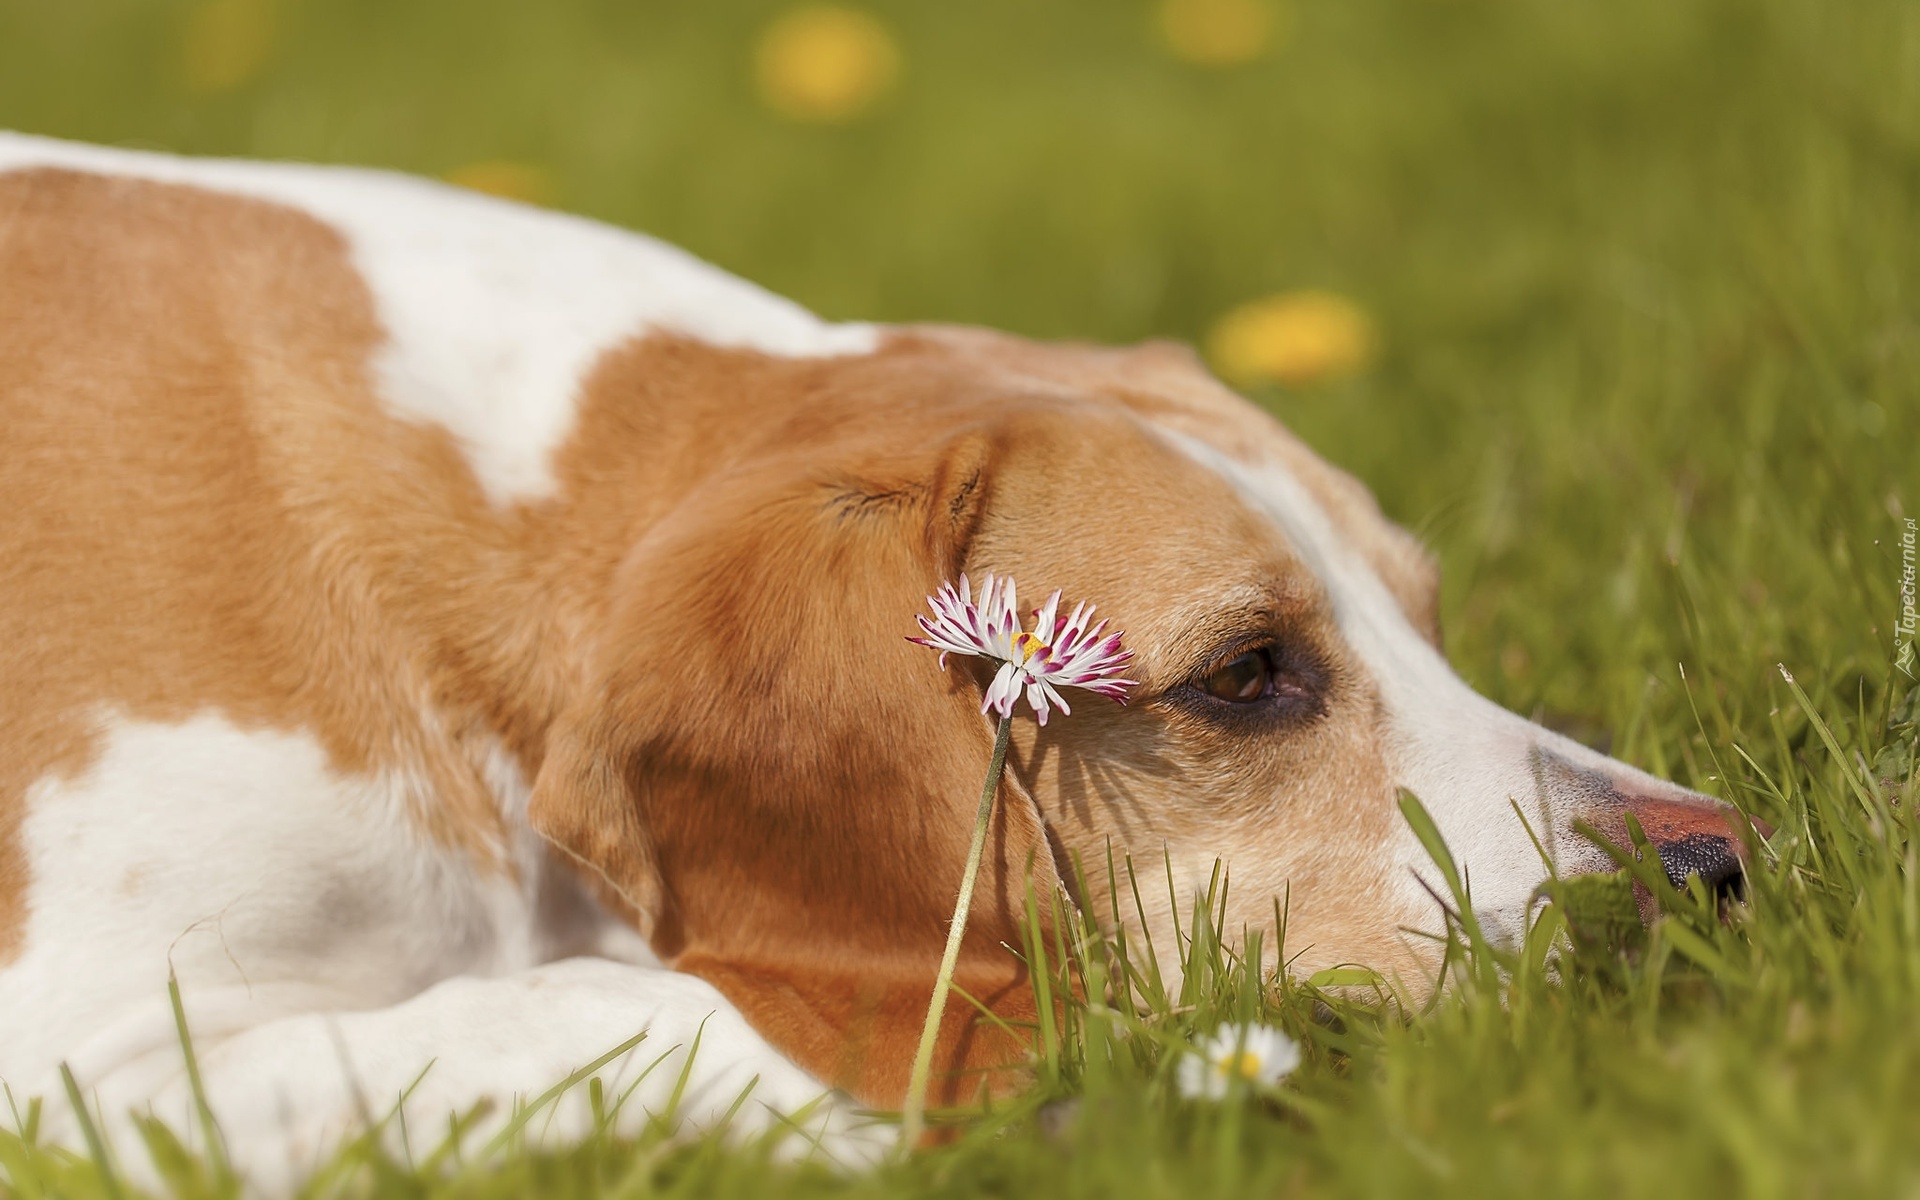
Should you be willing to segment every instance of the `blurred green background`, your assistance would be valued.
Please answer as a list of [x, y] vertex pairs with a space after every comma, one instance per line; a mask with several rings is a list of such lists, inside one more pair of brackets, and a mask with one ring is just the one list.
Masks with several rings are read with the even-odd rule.
[[1443, 554], [1451, 652], [1471, 680], [1511, 706], [1539, 712], [1665, 770], [1676, 743], [1635, 744], [1644, 717], [1680, 712], [1677, 660], [1706, 669], [1729, 707], [1770, 706], [1763, 682], [1777, 659], [1864, 681], [1885, 680], [1895, 612], [1894, 518], [1912, 510], [1919, 418], [1920, 4], [1894, 0], [978, 0], [963, 4], [875, 0], [833, 9], [741, 0], [678, 4], [579, 0], [0, 0], [0, 126], [180, 152], [359, 163], [443, 176], [651, 232], [835, 317], [978, 322], [1041, 337], [1190, 339], [1330, 458], [1354, 470]]

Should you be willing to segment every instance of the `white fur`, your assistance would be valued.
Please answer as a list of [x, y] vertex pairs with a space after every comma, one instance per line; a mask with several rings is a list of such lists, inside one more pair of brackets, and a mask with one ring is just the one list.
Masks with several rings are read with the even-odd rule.
[[829, 325], [800, 307], [653, 239], [573, 216], [527, 207], [414, 177], [362, 169], [175, 157], [0, 133], [0, 172], [46, 165], [195, 186], [289, 205], [328, 223], [346, 238], [391, 340], [373, 365], [380, 395], [398, 416], [447, 428], [463, 446], [478, 480], [497, 504], [536, 498], [552, 492], [550, 455], [571, 429], [580, 383], [605, 350], [649, 330], [675, 331], [710, 342], [792, 357], [868, 353], [877, 337], [869, 325]]
[[[750, 1076], [763, 1078], [745, 1127], [765, 1126], [767, 1103], [791, 1112], [827, 1092], [756, 1036], [721, 996], [699, 980], [662, 969], [633, 934], [578, 894], [565, 897], [584, 930], [555, 927], [552, 888], [573, 888], [570, 877], [547, 878], [535, 841], [518, 854], [518, 872], [488, 871], [428, 840], [409, 817], [416, 803], [403, 776], [342, 776], [311, 735], [242, 728], [211, 712], [172, 726], [105, 714], [96, 759], [81, 776], [43, 778], [29, 789], [23, 842], [32, 869], [24, 952], [0, 972], [0, 1077], [19, 1095], [59, 1096], [62, 1060], [124, 1134], [127, 1107], [151, 1100], [176, 1126], [186, 1112], [181, 1056], [166, 988], [169, 968], [178, 978], [217, 1114], [258, 1187], [278, 1192], [353, 1127], [358, 1114], [342, 1061], [379, 1113], [430, 1063], [437, 1063], [409, 1109], [428, 1130], [482, 1100], [534, 1095], [636, 1033], [648, 1032], [648, 1050], [609, 1068], [608, 1081], [690, 1037], [707, 1020], [685, 1114], [695, 1122], [718, 1120]], [[493, 779], [510, 821], [524, 810], [525, 786], [495, 747], [474, 756]], [[820, 1110], [836, 1146], [863, 1154], [874, 1136], [852, 1134], [844, 1102]], [[572, 949], [634, 961], [538, 965]], [[563, 1106], [554, 1137], [585, 1132], [581, 1111]], [[653, 1081], [640, 1098], [655, 1110], [665, 1095]]]
[[[690, 975], [598, 959], [568, 959], [497, 978], [454, 977], [388, 1009], [298, 1015], [257, 1025], [224, 1039], [203, 1037], [195, 1009], [187, 1009], [206, 1095], [227, 1151], [257, 1192], [289, 1194], [352, 1137], [376, 1125], [387, 1153], [415, 1162], [442, 1148], [453, 1116], [487, 1108], [457, 1139], [462, 1158], [472, 1161], [515, 1115], [640, 1034], [641, 1042], [591, 1072], [601, 1081], [615, 1134], [632, 1137], [656, 1119], [670, 1130], [726, 1128], [734, 1137], [774, 1133], [785, 1157], [818, 1150], [826, 1161], [845, 1166], [870, 1164], [892, 1144], [890, 1128], [866, 1122], [768, 1045], [710, 985]], [[151, 1164], [127, 1152], [138, 1144], [130, 1114], [151, 1112], [178, 1133], [205, 1136], [176, 1043], [101, 1071], [75, 1068], [129, 1174], [150, 1182]], [[525, 1122], [521, 1136], [528, 1145], [557, 1150], [595, 1132], [585, 1075]], [[70, 1111], [59, 1104], [50, 1113], [49, 1136], [77, 1144]]]
[[506, 878], [480, 878], [457, 856], [424, 844], [410, 824], [406, 782], [392, 777], [345, 779], [328, 768], [326, 752], [310, 735], [243, 729], [212, 713], [174, 726], [132, 721], [107, 713], [100, 719], [100, 755], [77, 779], [49, 776], [28, 789], [22, 841], [32, 868], [24, 953], [0, 973], [0, 1010], [16, 1017], [0, 1029], [0, 1073], [15, 1081], [50, 1071], [54, 1061], [110, 1025], [127, 998], [164, 995], [169, 958], [185, 989], [254, 991], [266, 1012], [392, 1003], [455, 971], [513, 969], [534, 962], [528, 904]]

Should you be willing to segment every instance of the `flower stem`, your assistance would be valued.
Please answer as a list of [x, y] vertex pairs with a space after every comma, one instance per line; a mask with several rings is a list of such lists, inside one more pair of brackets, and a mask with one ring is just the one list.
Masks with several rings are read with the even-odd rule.
[[1010, 713], [999, 720], [994, 748], [976, 816], [968, 856], [944, 952], [912, 1070], [903, 1118], [901, 1147], [909, 1152], [917, 1145], [924, 1130], [925, 1108], [933, 1055], [972, 900], [991, 812], [1003, 771], [1009, 741], [1011, 721]]

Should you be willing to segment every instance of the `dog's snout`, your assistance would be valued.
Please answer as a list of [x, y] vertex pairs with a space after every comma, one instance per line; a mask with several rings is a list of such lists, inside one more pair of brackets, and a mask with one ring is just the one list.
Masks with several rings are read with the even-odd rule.
[[1745, 819], [1732, 807], [1706, 797], [1676, 799], [1622, 796], [1622, 811], [1633, 815], [1657, 854], [1669, 880], [1676, 888], [1685, 887], [1688, 878], [1697, 874], [1708, 888], [1717, 892], [1737, 889], [1742, 878], [1747, 842], [1738, 833], [1736, 823]]
[[1710, 890], [1718, 891], [1737, 882], [1741, 873], [1741, 860], [1735, 846], [1725, 839], [1699, 836], [1690, 836], [1677, 842], [1656, 843], [1656, 851], [1667, 876], [1676, 888], [1684, 887], [1688, 878], [1697, 874]]
[[[1592, 838], [1602, 840], [1621, 850], [1630, 850], [1634, 841], [1627, 818], [1631, 816], [1656, 853], [1671, 884], [1681, 889], [1696, 874], [1709, 889], [1724, 894], [1738, 892], [1744, 880], [1744, 862], [1751, 840], [1740, 827], [1751, 820], [1723, 801], [1642, 775], [1614, 762], [1577, 764], [1561, 754], [1542, 750], [1535, 762], [1542, 792]], [[1612, 860], [1596, 854], [1586, 869], [1608, 870]], [[1764, 823], [1752, 819], [1751, 826], [1764, 838], [1773, 832]]]

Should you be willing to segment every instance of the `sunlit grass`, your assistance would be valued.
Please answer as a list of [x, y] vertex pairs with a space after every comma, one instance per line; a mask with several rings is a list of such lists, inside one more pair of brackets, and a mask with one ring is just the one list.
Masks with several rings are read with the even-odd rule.
[[[1282, 5], [1259, 53], [1214, 71], [1169, 54], [1159, 3], [864, 4], [905, 64], [857, 122], [793, 122], [766, 106], [755, 42], [790, 6], [722, 0], [698, 8], [500, 0], [248, 0], [252, 7], [118, 0], [0, 0], [0, 125], [178, 150], [373, 163], [444, 177], [476, 164], [535, 164], [557, 204], [665, 236], [836, 317], [978, 321], [1041, 336], [1205, 339], [1248, 298], [1315, 290], [1347, 298], [1370, 322], [1369, 354], [1354, 373], [1249, 386], [1328, 458], [1355, 471], [1441, 554], [1449, 657], [1492, 698], [1650, 770], [1733, 801], [1777, 827], [1751, 873], [1749, 904], [1724, 921], [1686, 893], [1645, 933], [1607, 923], [1604, 899], [1563, 891], [1519, 951], [1498, 953], [1457, 928], [1446, 994], [1429, 1007], [1373, 993], [1362, 970], [1307, 982], [1271, 973], [1293, 945], [1230, 959], [1198, 910], [1180, 947], [1191, 968], [1173, 989], [1142, 946], [1109, 947], [1084, 930], [1044, 949], [1062, 1022], [1035, 1032], [1037, 1086], [916, 1161], [849, 1178], [712, 1142], [596, 1137], [571, 1150], [408, 1168], [363, 1142], [345, 1152], [313, 1194], [1191, 1197], [1195, 1195], [1896, 1195], [1920, 1187], [1920, 889], [1913, 824], [1914, 697], [1892, 665], [1901, 522], [1920, 508], [1920, 8], [1893, 0], [1620, 0], [1382, 0]], [[1308, 1051], [1278, 1100], [1186, 1105], [1171, 1084], [1179, 1045], [1229, 1019], [1276, 1022]], [[26, 1195], [108, 1196], [92, 1165], [0, 1136], [0, 1163]], [[182, 46], [229, 7], [271, 35], [190, 87]], [[198, 1150], [178, 1157], [180, 1195], [230, 1190]]]

